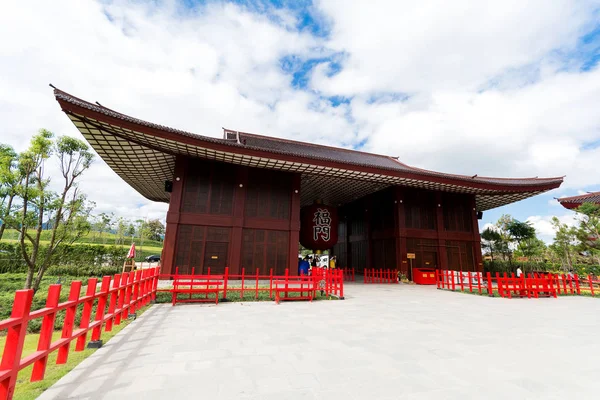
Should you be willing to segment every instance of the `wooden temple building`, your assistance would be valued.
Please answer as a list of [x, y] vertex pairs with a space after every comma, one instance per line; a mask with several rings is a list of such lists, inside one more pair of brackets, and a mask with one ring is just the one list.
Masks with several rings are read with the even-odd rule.
[[564, 207], [568, 209], [576, 209], [580, 206], [585, 203], [592, 203], [600, 206], [600, 192], [591, 192], [581, 195], [568, 197], [558, 198], [557, 201]]
[[228, 130], [219, 138], [202, 136], [143, 121], [78, 98], [56, 89], [54, 93], [61, 108], [101, 158], [128, 184], [149, 200], [168, 203], [167, 223], [161, 265], [162, 273], [173, 274], [177, 266], [181, 272], [220, 272], [228, 265], [233, 274], [242, 270], [267, 272], [271, 267], [279, 274], [287, 268], [297, 273], [301, 208], [318, 200], [337, 211], [337, 242], [329, 248], [338, 257], [338, 266], [355, 268], [358, 273], [365, 268], [391, 268], [410, 274], [408, 255], [414, 257], [412, 266], [475, 271], [483, 269], [477, 217], [484, 211], [533, 196], [560, 186], [562, 177], [514, 179], [456, 175], [430, 171], [409, 166], [392, 157]]

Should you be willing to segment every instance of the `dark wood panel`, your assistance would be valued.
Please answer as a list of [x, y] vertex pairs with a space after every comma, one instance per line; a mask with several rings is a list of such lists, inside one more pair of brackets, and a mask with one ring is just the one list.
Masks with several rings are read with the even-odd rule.
[[261, 274], [267, 275], [272, 267], [275, 275], [282, 275], [288, 266], [289, 242], [288, 244], [289, 231], [258, 230], [260, 229], [244, 229], [242, 237], [242, 267], [249, 273], [254, 273], [258, 269]]
[[230, 164], [194, 159], [188, 159], [188, 163], [183, 183], [183, 197], [181, 201], [181, 211], [188, 213], [223, 215], [232, 215], [233, 211], [234, 193], [238, 167]]
[[195, 274], [199, 274], [206, 273], [209, 266], [211, 267], [211, 273], [223, 273], [225, 267], [228, 263], [229, 253], [228, 248], [231, 236], [231, 228], [227, 227], [218, 227], [186, 225], [180, 225], [179, 229], [176, 249], [175, 266], [181, 274], [191, 274], [193, 269]]
[[248, 181], [246, 189], [245, 215], [250, 218], [257, 218], [261, 219], [268, 218], [272, 219], [289, 220], [290, 216], [290, 207], [291, 203], [293, 174], [276, 171], [250, 168], [248, 172]]

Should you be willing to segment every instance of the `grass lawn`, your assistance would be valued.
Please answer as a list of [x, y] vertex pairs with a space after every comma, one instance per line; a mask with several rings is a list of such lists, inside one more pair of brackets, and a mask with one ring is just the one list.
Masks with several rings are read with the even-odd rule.
[[[75, 339], [72, 343], [67, 364], [56, 365], [56, 359], [58, 351], [51, 353], [49, 357], [44, 380], [36, 382], [29, 382], [33, 366], [33, 364], [19, 372], [14, 397], [15, 400], [35, 399], [45, 390], [51, 386], [70, 371], [82, 361], [96, 351], [96, 349], [86, 349], [81, 352], [74, 352], [76, 340]], [[23, 356], [26, 356], [36, 351], [39, 337], [39, 334], [28, 334], [25, 340]], [[128, 319], [123, 321], [120, 325], [114, 326], [112, 332], [102, 332], [102, 339], [105, 343], [119, 332], [132, 321]], [[60, 338], [61, 332], [57, 331], [53, 333], [53, 341]], [[0, 348], [4, 348], [5, 341], [6, 337], [0, 337]], [[138, 311], [138, 316], [149, 308], [149, 305]], [[88, 332], [88, 341], [91, 336], [91, 332]]]

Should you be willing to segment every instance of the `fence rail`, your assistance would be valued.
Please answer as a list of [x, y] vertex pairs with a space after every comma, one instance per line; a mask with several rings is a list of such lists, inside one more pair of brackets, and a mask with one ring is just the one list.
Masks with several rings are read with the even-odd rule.
[[[45, 307], [39, 310], [31, 311], [34, 293], [32, 289], [16, 291], [11, 317], [0, 322], [0, 331], [6, 330], [6, 340], [0, 364], [0, 399], [12, 399], [19, 371], [33, 364], [31, 382], [43, 380], [49, 355], [58, 350], [57, 364], [65, 364], [68, 359], [71, 341], [76, 340], [75, 351], [84, 351], [88, 334], [91, 330], [91, 341], [100, 344], [103, 325], [105, 333], [111, 331], [114, 325], [120, 325], [121, 321], [155, 299], [158, 282], [158, 268], [151, 268], [102, 278], [99, 291], [97, 291], [98, 279], [93, 277], [88, 280], [85, 296], [81, 297], [82, 281], [71, 281], [67, 302], [59, 303], [62, 285], [58, 284], [50, 285], [47, 296]], [[23, 349], [29, 321], [42, 318], [37, 350], [23, 358]], [[58, 313], [64, 310], [65, 314], [61, 338], [52, 342], [55, 320]], [[75, 320], [79, 305], [83, 306], [79, 326], [75, 328]], [[96, 304], [95, 316], [91, 316]]]
[[505, 298], [520, 297], [536, 298], [542, 296], [556, 297], [560, 295], [583, 295], [600, 296], [600, 280], [590, 275], [584, 278], [577, 275], [569, 276], [563, 274], [537, 273], [524, 274], [517, 278], [512, 274], [503, 274], [497, 273], [493, 275], [489, 272], [485, 275], [480, 272], [469, 272], [446, 270], [436, 270], [436, 288], [457, 291], [482, 294], [491, 296], [498, 295]]
[[[255, 273], [247, 272], [245, 268], [242, 269], [240, 274], [230, 274], [227, 266], [224, 273], [214, 274], [209, 267], [206, 273], [201, 274], [202, 277], [220, 276], [223, 280], [223, 286], [219, 290], [222, 296], [221, 299], [226, 301], [229, 293], [239, 293], [239, 296], [242, 300], [249, 292], [257, 301], [260, 293], [268, 293], [269, 298], [274, 299], [274, 281], [290, 280], [294, 277], [289, 274], [289, 270], [286, 269], [284, 275], [274, 275], [273, 269], [271, 268], [268, 275], [264, 274], [260, 274], [260, 270], [256, 269]], [[312, 270], [312, 276], [315, 283], [315, 287], [317, 291], [322, 291], [324, 295], [344, 298], [343, 277], [343, 272], [340, 270], [313, 267]], [[159, 275], [159, 279], [170, 279], [184, 277], [191, 279], [196, 275], [193, 267], [190, 275], [180, 275], [178, 267], [175, 274]], [[171, 289], [158, 289], [158, 292], [171, 292]]]
[[365, 267], [363, 274], [363, 279], [365, 284], [393, 284], [398, 283], [398, 278], [397, 271], [392, 269], [366, 269]]
[[340, 271], [342, 271], [342, 276], [344, 281], [349, 281], [354, 282], [355, 280], [355, 272], [354, 268], [339, 268]]

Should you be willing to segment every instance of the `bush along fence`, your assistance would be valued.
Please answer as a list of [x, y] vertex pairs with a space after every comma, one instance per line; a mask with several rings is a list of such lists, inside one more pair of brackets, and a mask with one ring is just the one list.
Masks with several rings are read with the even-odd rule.
[[391, 284], [398, 283], [398, 271], [391, 269], [364, 269], [364, 274], [363, 278], [365, 284]]
[[[158, 282], [159, 268], [150, 268], [129, 273], [117, 274], [113, 277], [105, 276], [101, 281], [100, 288], [97, 292], [98, 278], [88, 279], [85, 295], [81, 298], [82, 281], [73, 281], [70, 287], [68, 301], [59, 304], [60, 293], [62, 288], [60, 284], [54, 284], [49, 287], [45, 308], [32, 311], [33, 290], [18, 290], [15, 294], [11, 317], [0, 322], [0, 331], [6, 330], [6, 341], [0, 365], [0, 400], [12, 398], [17, 378], [18, 372], [32, 364], [33, 368], [31, 378], [31, 382], [43, 380], [49, 354], [58, 350], [57, 364], [67, 363], [71, 342], [76, 340], [75, 351], [83, 351], [86, 346], [87, 335], [91, 330], [91, 340], [87, 347], [100, 347], [102, 343], [101, 338], [102, 328], [106, 332], [111, 331], [113, 326], [117, 325], [155, 298]], [[37, 351], [22, 358], [22, 354], [29, 321], [40, 318], [42, 322]], [[60, 311], [65, 311], [65, 319], [60, 340], [52, 341], [56, 316]], [[75, 327], [75, 319], [80, 305], [82, 310], [79, 328]], [[95, 307], [95, 316], [91, 315]]]
[[560, 295], [579, 295], [600, 296], [600, 279], [591, 275], [581, 277], [575, 274], [571, 277], [563, 274], [542, 274], [534, 273], [524, 274], [517, 278], [512, 274], [488, 273], [445, 270], [436, 270], [436, 283], [438, 289], [475, 293], [480, 295], [497, 296], [506, 298], [519, 297], [535, 298], [542, 297], [556, 297]]
[[494, 276], [497, 271], [501, 274], [506, 272], [507, 274], [515, 273], [518, 266], [523, 272], [552, 273], [565, 273], [571, 270], [581, 276], [593, 275], [596, 276], [600, 275], [600, 265], [596, 264], [573, 264], [571, 266], [554, 263], [537, 261], [519, 261], [513, 260], [512, 262], [500, 260], [495, 260], [493, 261], [485, 260], [483, 269], [484, 273], [489, 272]]
[[311, 299], [315, 297], [317, 291], [326, 296], [332, 296], [344, 299], [343, 274], [342, 270], [331, 270], [313, 267], [311, 276], [290, 276], [288, 268], [283, 275], [274, 275], [272, 267], [269, 271], [269, 275], [261, 274], [259, 268], [253, 274], [242, 267], [241, 274], [230, 274], [227, 266], [223, 274], [213, 274], [209, 267], [206, 274], [194, 274], [196, 269], [192, 268], [191, 274], [180, 274], [177, 267], [175, 275], [160, 275], [159, 278], [173, 280], [173, 288], [158, 289], [158, 292], [171, 292], [173, 305], [179, 302], [216, 302], [237, 299], [243, 300], [244, 298], [257, 300], [267, 298], [275, 301], [279, 293], [284, 293], [284, 299], [292, 299], [291, 293], [299, 294], [298, 298], [309, 299], [304, 293], [313, 292]]

